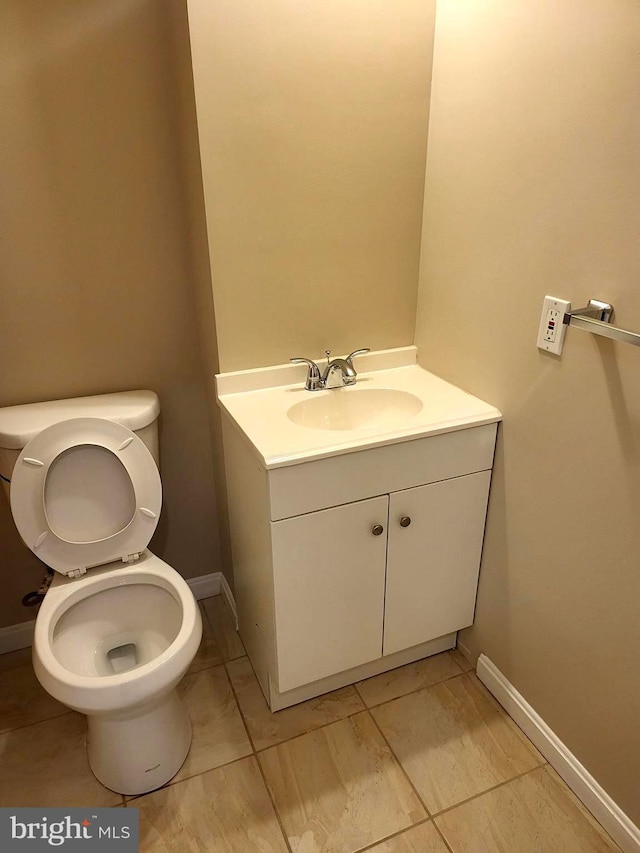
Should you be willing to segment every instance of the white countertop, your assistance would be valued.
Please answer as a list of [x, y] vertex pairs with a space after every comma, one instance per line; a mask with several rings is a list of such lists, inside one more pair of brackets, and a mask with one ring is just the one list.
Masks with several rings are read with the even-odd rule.
[[[388, 444], [396, 443], [500, 421], [501, 413], [494, 407], [425, 370], [416, 363], [417, 350], [414, 346], [360, 355], [354, 362], [358, 373], [356, 386], [311, 392], [304, 389], [306, 367], [289, 364], [216, 375], [216, 384], [218, 402], [224, 413], [244, 435], [265, 467], [271, 469]], [[422, 401], [422, 408], [416, 414], [402, 418], [399, 423], [355, 429], [318, 429], [296, 424], [287, 416], [292, 405], [319, 396], [355, 394], [368, 389], [391, 389], [410, 393]]]

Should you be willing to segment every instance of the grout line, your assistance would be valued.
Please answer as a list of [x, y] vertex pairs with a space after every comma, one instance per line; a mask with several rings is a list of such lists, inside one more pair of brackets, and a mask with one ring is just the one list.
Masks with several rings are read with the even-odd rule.
[[135, 802], [143, 798], [159, 792], [182, 784], [200, 776], [215, 772], [220, 769], [242, 761], [255, 756], [251, 753], [205, 770], [203, 770], [175, 781], [175, 776], [163, 785], [153, 790], [142, 794], [132, 795], [123, 795], [128, 803]]
[[445, 846], [447, 851], [450, 851], [450, 853], [453, 853], [453, 848], [449, 844], [447, 840], [442, 831], [435, 821], [433, 819], [433, 825], [435, 828]]
[[377, 708], [390, 703], [414, 694], [437, 686], [461, 677], [467, 674], [462, 671], [453, 675], [443, 678], [431, 683], [422, 685], [411, 690], [388, 699], [368, 705], [360, 693], [359, 693], [365, 706], [369, 709]]
[[367, 713], [372, 721], [376, 729], [379, 733], [390, 752], [394, 760], [395, 760], [416, 796], [424, 808], [428, 818], [433, 817], [425, 801], [416, 788], [414, 784], [401, 761], [394, 751], [390, 743], [369, 709], [367, 709]]
[[[255, 755], [257, 755], [257, 750], [247, 722], [231, 677], [228, 670], [227, 664], [228, 662], [223, 663], [225, 671], [235, 703], [237, 708], [253, 753]], [[252, 666], [252, 671], [256, 676]]]
[[432, 821], [431, 817], [426, 817], [387, 836], [385, 836], [362, 848], [358, 848], [354, 853], [365, 853], [379, 845], [394, 839], [402, 835], [412, 829]]
[[220, 661], [216, 663], [208, 663], [197, 669], [192, 671], [188, 670], [183, 679], [187, 680], [186, 679], [191, 677], [196, 676], [205, 671], [224, 665], [224, 661]]
[[137, 799], [160, 790], [174, 786], [193, 779], [205, 774], [233, 764], [252, 756], [254, 752], [250, 752], [243, 755], [206, 769], [191, 773], [180, 778], [176, 778], [180, 773], [180, 769], [172, 778], [159, 788], [150, 791], [145, 794], [133, 795], [132, 799]]
[[364, 708], [368, 708], [368, 706], [357, 685], [361, 683], [367, 679], [364, 679], [359, 682], [354, 682], [352, 686], [354, 689]]
[[538, 765], [509, 779], [490, 787], [483, 791], [466, 798], [455, 804], [440, 810], [432, 815], [434, 821], [441, 816], [456, 809], [457, 808], [496, 790], [506, 786], [515, 781], [539, 770], [544, 769], [542, 765]]
[[290, 845], [288, 836], [285, 830], [280, 814], [268, 783], [262, 766], [257, 755], [254, 755], [254, 759], [257, 766], [264, 785], [271, 803], [273, 810], [284, 840], [287, 850], [291, 853], [292, 849]]
[[[231, 683], [237, 705], [248, 733], [250, 741], [254, 749], [255, 754], [258, 755], [263, 752], [290, 742], [311, 733], [336, 723], [367, 711], [366, 705], [351, 712], [341, 717], [305, 730], [262, 747], [256, 747], [243, 713], [240, 701], [235, 690], [227, 669], [227, 674]], [[247, 655], [247, 660], [252, 670], [253, 676], [256, 681], [258, 691], [260, 696], [266, 707], [269, 714], [273, 715], [279, 713], [271, 711], [259, 685], [252, 663]], [[354, 685], [346, 685], [345, 688], [338, 688], [340, 691]], [[319, 697], [314, 697], [304, 702], [310, 702]], [[290, 709], [288, 708], [283, 708], [282, 713]], [[299, 705], [305, 704], [303, 702], [298, 704]]]
[[44, 718], [40, 720], [37, 720], [0, 731], [0, 737], [34, 726], [42, 724], [57, 719], [59, 719], [72, 713], [78, 713], [69, 708], [67, 710], [53, 716]]
[[335, 724], [358, 715], [365, 713], [368, 709], [364, 707], [338, 718], [302, 731], [297, 734], [288, 737], [266, 746], [256, 749], [256, 756], [268, 750], [291, 742], [305, 736], [321, 730]]
[[[218, 666], [223, 668], [231, 693], [243, 725], [251, 751], [251, 752], [209, 768], [194, 773], [175, 780], [175, 776], [160, 788], [155, 790], [161, 790], [188, 780], [225, 766], [235, 763], [255, 754], [255, 747], [249, 731], [230, 677], [225, 663], [214, 665], [192, 674], [193, 676], [198, 675], [208, 669], [212, 669]], [[146, 795], [146, 794], [136, 795], [135, 799]], [[180, 773], [179, 769], [176, 776]]]
[[[259, 760], [257, 751], [247, 723], [235, 688], [227, 667], [227, 662], [225, 662], [225, 670], [238, 711], [246, 731], [248, 739], [253, 751], [252, 756], [256, 765], [266, 791], [268, 796], [285, 844], [288, 851], [292, 853], [292, 849], [278, 809], [260, 761]], [[257, 677], [250, 660], [247, 655], [247, 659], [251, 667], [253, 675], [257, 682]]]

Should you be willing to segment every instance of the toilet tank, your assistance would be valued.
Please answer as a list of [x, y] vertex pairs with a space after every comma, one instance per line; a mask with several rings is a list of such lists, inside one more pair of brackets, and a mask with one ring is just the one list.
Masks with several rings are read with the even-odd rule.
[[14, 406], [0, 409], [0, 476], [2, 484], [8, 493], [12, 472], [19, 455], [28, 442], [44, 429], [61, 421], [83, 417], [91, 417], [114, 421], [127, 427], [143, 441], [159, 467], [159, 455], [157, 422], [160, 409], [158, 396], [153, 391], [138, 390]]

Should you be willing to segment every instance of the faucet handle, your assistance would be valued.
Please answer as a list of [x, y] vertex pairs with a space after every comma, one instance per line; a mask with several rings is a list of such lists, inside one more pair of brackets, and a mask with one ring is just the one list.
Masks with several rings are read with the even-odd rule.
[[309, 377], [320, 377], [320, 371], [318, 365], [313, 361], [309, 359], [302, 357], [294, 357], [289, 359], [290, 362], [295, 364], [302, 363], [306, 364], [309, 369]]
[[308, 367], [308, 372], [305, 385], [306, 390], [317, 390], [322, 387], [321, 384], [321, 375], [318, 365], [312, 360], [302, 357], [294, 357], [289, 359], [290, 362], [295, 364], [302, 363], [306, 364]]
[[352, 352], [346, 359], [347, 363], [353, 366], [353, 362], [352, 361], [355, 356], [363, 354], [370, 352], [370, 348], [361, 348], [363, 349], [358, 349]]

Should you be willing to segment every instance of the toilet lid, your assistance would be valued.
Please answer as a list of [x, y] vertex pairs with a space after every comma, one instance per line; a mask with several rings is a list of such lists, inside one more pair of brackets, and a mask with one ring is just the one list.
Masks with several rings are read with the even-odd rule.
[[120, 424], [100, 418], [78, 418], [59, 422], [43, 430], [25, 446], [16, 463], [11, 479], [10, 500], [15, 523], [25, 544], [47, 565], [63, 574], [79, 577], [87, 568], [122, 559], [129, 562], [145, 549], [158, 523], [162, 501], [161, 481], [155, 461], [146, 446], [131, 430]]

